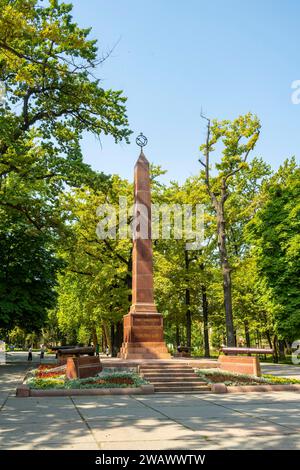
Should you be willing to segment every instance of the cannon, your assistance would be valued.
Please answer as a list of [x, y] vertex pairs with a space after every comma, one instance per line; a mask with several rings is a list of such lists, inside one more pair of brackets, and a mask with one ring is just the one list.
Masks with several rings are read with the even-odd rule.
[[268, 354], [272, 354], [274, 353], [274, 349], [268, 348], [258, 348], [238, 347], [222, 347], [221, 350], [225, 355], [232, 354], [245, 354], [249, 355], [254, 354], [258, 355], [262, 354], [263, 355]]
[[57, 349], [57, 358], [60, 365], [64, 364], [67, 362], [67, 358], [70, 357], [78, 357], [86, 355], [93, 356], [94, 356], [95, 352], [95, 348], [93, 347], [75, 347], [69, 348], [71, 347], [65, 348], [62, 347]]
[[66, 374], [69, 379], [82, 378], [91, 377], [98, 374], [102, 370], [102, 366], [99, 357], [95, 356], [95, 347], [62, 347], [57, 349], [57, 353], [58, 361], [60, 365], [66, 364]]
[[[263, 354], [273, 354], [273, 349], [269, 348], [258, 348], [236, 347], [222, 347], [221, 350], [224, 354], [219, 356], [218, 361], [218, 367], [221, 369], [233, 372], [247, 374], [257, 376], [261, 376], [260, 362], [259, 361], [258, 355]], [[248, 356], [246, 357], [242, 357], [243, 354]], [[250, 355], [254, 355], [254, 357]]]
[[93, 347], [73, 347], [71, 348], [63, 348], [65, 349], [60, 348], [56, 351], [58, 351], [58, 355], [61, 356], [67, 355], [68, 356], [72, 356], [74, 355], [78, 357], [82, 355], [88, 355], [93, 356], [95, 353], [95, 348]]

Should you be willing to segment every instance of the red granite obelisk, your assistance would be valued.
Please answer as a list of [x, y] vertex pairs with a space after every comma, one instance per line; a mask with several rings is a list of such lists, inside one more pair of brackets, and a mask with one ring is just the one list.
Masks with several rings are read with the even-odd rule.
[[124, 338], [119, 357], [126, 359], [161, 358], [170, 358], [163, 336], [163, 320], [162, 315], [158, 313], [154, 302], [153, 283], [153, 261], [151, 231], [151, 193], [150, 184], [149, 163], [144, 154], [141, 147], [141, 152], [135, 166], [134, 177], [134, 212], [133, 235], [133, 255], [132, 278], [132, 304], [129, 313], [124, 316]]

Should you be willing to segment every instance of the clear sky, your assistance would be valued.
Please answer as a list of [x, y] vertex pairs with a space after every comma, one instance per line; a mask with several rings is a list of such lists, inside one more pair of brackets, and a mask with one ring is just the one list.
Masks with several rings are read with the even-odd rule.
[[96, 72], [105, 88], [122, 89], [128, 98], [127, 106], [130, 126], [134, 133], [131, 145], [115, 144], [112, 138], [106, 137], [102, 138], [102, 148], [93, 136], [84, 136], [83, 148], [85, 160], [98, 170], [132, 179], [133, 165], [138, 155], [135, 137], [141, 130], [149, 139], [145, 153], [150, 161], [161, 166], [168, 171], [166, 178], [183, 182], [185, 178], [199, 171], [199, 147], [205, 135], [204, 123], [200, 117], [201, 108], [211, 118], [230, 119], [250, 111], [258, 115], [262, 123], [261, 137], [255, 152], [276, 169], [286, 157], [295, 155], [299, 161], [300, 135], [300, 105], [291, 104], [292, 82], [300, 78], [300, 24], [300, 0], [164, 0], [74, 0], [74, 17], [81, 27], [93, 27], [91, 36], [98, 39], [100, 51], [104, 53], [118, 43], [111, 56]]

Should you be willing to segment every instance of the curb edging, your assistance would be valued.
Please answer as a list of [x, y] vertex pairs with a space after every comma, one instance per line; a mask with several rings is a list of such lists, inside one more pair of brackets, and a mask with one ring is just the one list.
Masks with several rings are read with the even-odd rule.
[[154, 393], [154, 386], [150, 384], [144, 385], [134, 388], [126, 387], [128, 388], [115, 388], [73, 389], [48, 389], [42, 390], [34, 389], [30, 389], [28, 385], [23, 384], [16, 387], [16, 397], [43, 397], [76, 396], [94, 396], [117, 395], [131, 395], [146, 394], [150, 394]]
[[240, 393], [265, 392], [288, 391], [293, 391], [300, 392], [300, 384], [277, 384], [253, 385], [227, 386], [223, 383], [216, 383], [211, 385], [211, 389], [212, 393], [218, 393], [216, 394], [227, 393]]

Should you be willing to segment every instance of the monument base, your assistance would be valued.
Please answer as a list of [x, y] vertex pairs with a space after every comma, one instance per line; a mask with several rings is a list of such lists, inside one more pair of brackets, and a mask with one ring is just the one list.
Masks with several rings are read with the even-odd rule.
[[238, 356], [237, 355], [233, 356], [221, 355], [218, 359], [218, 365], [221, 370], [226, 370], [232, 372], [236, 372], [242, 374], [246, 374], [253, 375], [259, 377], [261, 376], [260, 362], [257, 356], [246, 357]]
[[124, 340], [118, 356], [123, 359], [168, 359], [172, 356], [168, 352], [166, 345], [163, 338], [163, 318], [161, 314], [149, 312], [138, 313], [134, 313], [130, 313], [124, 316]]

